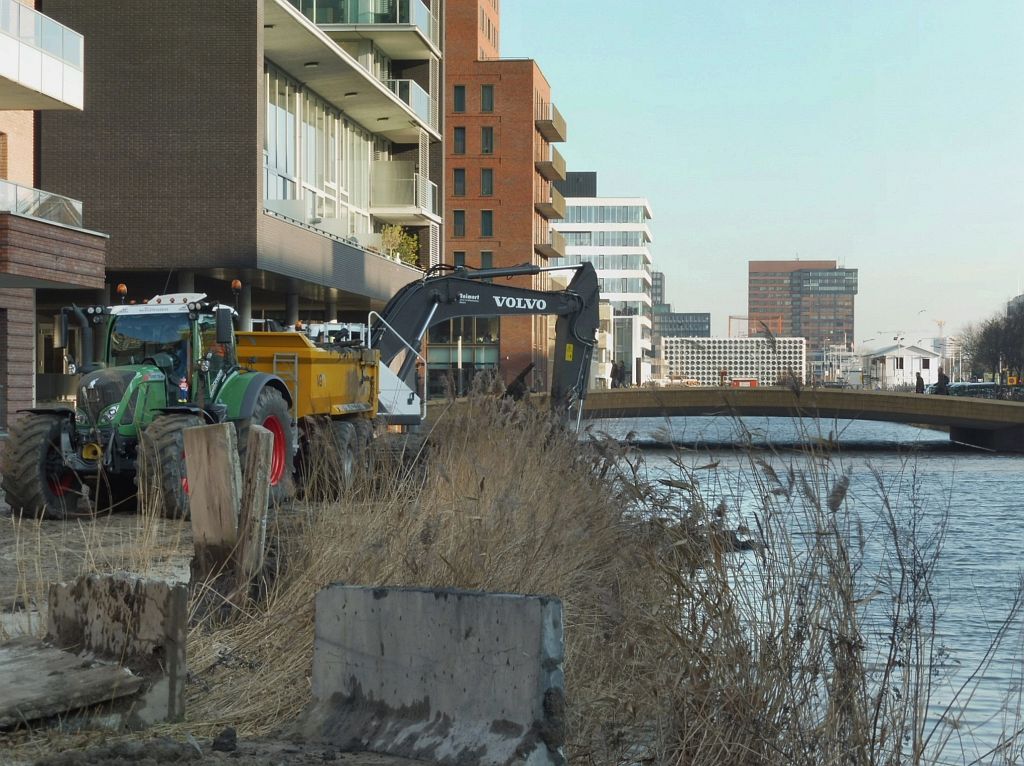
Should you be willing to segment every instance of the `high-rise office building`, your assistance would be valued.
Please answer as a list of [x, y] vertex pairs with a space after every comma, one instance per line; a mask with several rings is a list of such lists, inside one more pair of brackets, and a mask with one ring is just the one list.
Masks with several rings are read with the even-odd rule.
[[46, 111], [64, 111], [80, 119], [85, 101], [84, 35], [35, 10], [31, 1], [0, 0], [0, 431], [6, 430], [17, 411], [59, 397], [64, 391], [64, 354], [52, 346], [52, 315], [37, 316], [37, 294], [47, 292], [64, 296], [68, 290], [91, 290], [93, 296], [104, 285], [104, 264], [107, 236], [87, 228], [85, 222], [96, 225], [91, 216], [83, 217], [83, 197], [76, 199], [62, 195], [69, 190], [60, 183], [41, 185], [34, 170], [39, 157], [35, 136], [39, 115]]
[[[551, 233], [549, 220], [564, 216], [565, 201], [551, 183], [565, 177], [565, 162], [552, 144], [566, 140], [566, 123], [552, 101], [551, 89], [537, 62], [529, 59], [504, 60], [499, 58], [500, 22], [497, 0], [445, 0], [447, 52], [445, 63], [446, 259], [454, 265], [481, 269], [529, 263], [543, 265], [564, 252], [560, 237]], [[429, 335], [428, 378], [434, 388], [459, 362], [456, 355], [462, 350], [461, 366], [496, 369], [509, 381], [531, 362], [535, 365], [532, 385], [542, 386], [547, 378], [548, 357], [552, 346], [548, 317], [504, 317], [500, 319], [468, 318], [437, 325]], [[533, 277], [516, 277], [509, 284], [532, 289], [552, 289], [547, 273]]]
[[[594, 196], [566, 197], [566, 213], [564, 219], [553, 222], [554, 229], [565, 238], [566, 255], [554, 260], [552, 265], [573, 265], [588, 261], [594, 265], [599, 279], [602, 301], [610, 302], [612, 309], [612, 345], [608, 367], [613, 360], [626, 365], [628, 379], [636, 383], [650, 379], [653, 352], [652, 331], [652, 277], [651, 234], [648, 223], [653, 218], [646, 198], [596, 196], [596, 182], [593, 188]], [[577, 174], [569, 172], [566, 184], [572, 185]]]
[[441, 0], [241, 0], [231, 3], [184, 0], [173, 3], [123, 3], [112, 0], [46, 0], [47, 14], [83, 32], [91, 42], [84, 113], [48, 113], [41, 118], [41, 182], [88, 201], [92, 225], [112, 234], [108, 256], [108, 282], [127, 282], [131, 297], [140, 299], [164, 291], [197, 291], [230, 300], [230, 279], [244, 282], [238, 305], [243, 328], [256, 314], [293, 324], [297, 319], [366, 318], [367, 309], [380, 309], [400, 287], [421, 276], [421, 270], [398, 260], [381, 234], [393, 225], [416, 237], [413, 254], [421, 267], [441, 261], [441, 77], [443, 8]]
[[826, 352], [837, 347], [851, 352], [854, 342], [854, 301], [858, 287], [858, 270], [837, 267], [836, 261], [794, 261], [750, 261], [748, 265], [748, 335], [753, 336], [766, 334], [766, 327], [773, 335], [804, 337], [807, 341], [808, 367], [812, 378], [821, 377]]

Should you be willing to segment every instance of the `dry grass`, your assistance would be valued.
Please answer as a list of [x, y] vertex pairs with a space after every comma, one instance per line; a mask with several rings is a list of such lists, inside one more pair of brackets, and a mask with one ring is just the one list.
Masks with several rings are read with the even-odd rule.
[[[647, 477], [641, 454], [597, 435], [582, 443], [533, 408], [478, 397], [440, 414], [427, 441], [408, 444], [423, 460], [382, 452], [350, 488], [338, 488], [330, 442], [314, 447], [310, 501], [274, 515], [271, 552], [260, 597], [227, 616], [207, 609], [210, 590], [197, 586], [189, 647], [188, 723], [160, 731], [209, 735], [230, 724], [243, 735], [267, 734], [295, 717], [309, 701], [315, 592], [331, 582], [371, 585], [442, 587], [556, 595], [564, 603], [570, 762], [591, 764], [935, 764], [951, 742], [958, 721], [951, 705], [940, 720], [928, 709], [936, 683], [934, 566], [944, 542], [944, 519], [924, 512], [921, 497], [892, 492], [893, 477], [877, 476], [872, 518], [856, 517], [849, 509], [850, 478], [840, 457], [812, 449], [780, 466], [750, 451], [745, 494], [755, 501], [747, 520], [767, 548], [746, 554], [730, 553], [723, 525], [734, 518], [737, 487], [725, 486], [715, 463], [695, 466], [680, 454], [672, 476]], [[136, 533], [146, 556], [159, 548], [153, 522], [142, 519]], [[998, 762], [1013, 750], [1019, 716], [985, 762]], [[959, 703], [966, 706], [984, 667], [961, 689]], [[1019, 608], [1019, 601], [992, 644], [997, 648]], [[915, 487], [912, 461], [903, 480]], [[887, 607], [871, 611], [875, 598]]]

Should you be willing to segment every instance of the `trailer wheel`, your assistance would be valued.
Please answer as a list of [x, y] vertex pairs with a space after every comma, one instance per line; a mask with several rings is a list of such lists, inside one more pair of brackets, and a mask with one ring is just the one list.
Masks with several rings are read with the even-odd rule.
[[[161, 500], [161, 514], [167, 518], [183, 519], [189, 516], [188, 481], [186, 470], [183, 431], [188, 428], [204, 425], [205, 421], [200, 416], [187, 414], [165, 414], [156, 417], [141, 435], [141, 457], [145, 464], [139, 468], [144, 482], [159, 488]], [[140, 484], [140, 493], [145, 494], [142, 484]]]
[[353, 421], [356, 434], [357, 442], [357, 454], [359, 454], [363, 463], [367, 464], [368, 451], [372, 443], [374, 436], [374, 429], [372, 421], [367, 418], [359, 418]]
[[274, 436], [270, 470], [270, 502], [278, 504], [291, 500], [295, 493], [294, 476], [295, 436], [291, 424], [291, 415], [288, 405], [279, 390], [266, 385], [259, 393], [251, 418], [237, 422], [238, 448], [242, 467], [246, 462], [249, 427], [253, 422], [268, 429]]
[[359, 452], [357, 444], [357, 431], [351, 422], [342, 420], [333, 420], [331, 425], [338, 457], [339, 480], [343, 490], [349, 489], [352, 485], [356, 469], [356, 463]]
[[3, 485], [6, 500], [15, 514], [23, 513], [40, 518], [62, 519], [75, 514], [78, 501], [83, 492], [83, 485], [78, 475], [64, 464], [61, 451], [61, 433], [67, 418], [56, 414], [26, 413], [14, 424], [5, 443], [2, 463]]

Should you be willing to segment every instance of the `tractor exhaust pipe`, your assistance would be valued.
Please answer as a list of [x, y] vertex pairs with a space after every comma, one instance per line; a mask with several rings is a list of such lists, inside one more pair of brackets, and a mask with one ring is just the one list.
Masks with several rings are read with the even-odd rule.
[[93, 330], [91, 323], [85, 313], [78, 307], [73, 305], [71, 310], [79, 324], [81, 329], [82, 351], [83, 356], [81, 369], [84, 374], [93, 371], [95, 366], [94, 355]]

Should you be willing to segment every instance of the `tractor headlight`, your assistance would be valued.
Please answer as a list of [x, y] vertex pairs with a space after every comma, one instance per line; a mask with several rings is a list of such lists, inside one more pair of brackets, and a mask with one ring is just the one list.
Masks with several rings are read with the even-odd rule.
[[85, 426], [89, 424], [89, 420], [87, 415], [84, 410], [80, 409], [76, 411], [75, 418], [76, 425], [81, 426]]
[[107, 407], [101, 414], [98, 420], [100, 424], [109, 423], [113, 420], [117, 413], [119, 405], [118, 404], [114, 404]]

